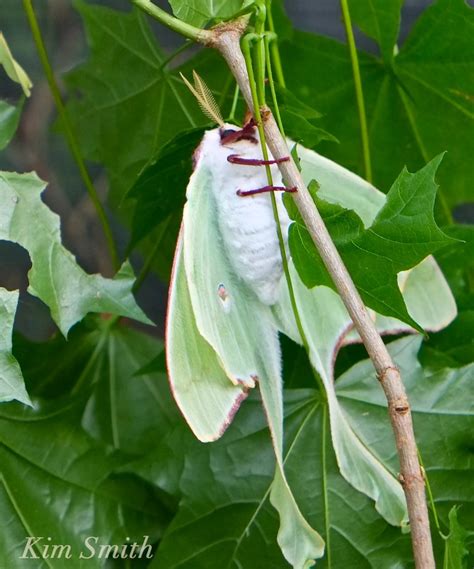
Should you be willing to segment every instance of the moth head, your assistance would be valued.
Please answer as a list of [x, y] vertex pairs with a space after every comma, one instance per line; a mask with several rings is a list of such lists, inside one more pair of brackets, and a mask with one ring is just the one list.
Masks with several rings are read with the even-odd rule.
[[221, 145], [232, 145], [241, 141], [249, 141], [254, 144], [258, 144], [256, 125], [254, 119], [250, 118], [241, 129], [239, 129], [231, 125], [223, 125], [219, 130]]

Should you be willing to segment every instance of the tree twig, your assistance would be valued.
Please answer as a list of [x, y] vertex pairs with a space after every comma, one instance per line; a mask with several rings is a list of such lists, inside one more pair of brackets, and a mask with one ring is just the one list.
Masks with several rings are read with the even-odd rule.
[[[425, 495], [424, 477], [419, 463], [410, 407], [401, 376], [378, 332], [329, 234], [294, 161], [292, 159], [277, 164], [288, 187], [297, 187], [298, 191], [292, 195], [299, 211], [329, 273], [335, 284], [373, 363], [387, 400], [389, 414], [395, 438], [400, 464], [400, 481], [405, 492], [411, 529], [414, 555], [417, 569], [434, 569], [435, 565], [431, 539], [428, 512]], [[245, 62], [240, 48], [241, 24], [234, 29], [230, 29], [227, 25], [225, 30], [214, 28], [215, 34], [211, 45], [223, 55], [236, 79], [249, 108], [254, 109]], [[288, 148], [269, 109], [262, 107], [261, 112], [267, 143], [275, 160], [289, 155]]]
[[212, 39], [212, 32], [208, 30], [197, 28], [169, 14], [164, 10], [155, 5], [151, 0], [131, 0], [132, 3], [164, 25], [187, 38], [200, 43], [206, 43]]

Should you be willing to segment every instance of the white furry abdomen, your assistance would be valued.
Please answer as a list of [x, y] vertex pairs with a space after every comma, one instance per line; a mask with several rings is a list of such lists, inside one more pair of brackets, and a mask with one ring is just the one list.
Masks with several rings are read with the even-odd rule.
[[[270, 194], [266, 193], [250, 196], [237, 196], [237, 190], [252, 190], [268, 185], [265, 167], [234, 164], [227, 162], [227, 155], [236, 154], [243, 158], [262, 158], [260, 145], [244, 140], [228, 145], [221, 145], [218, 129], [211, 131], [207, 132], [199, 149], [199, 160], [209, 161], [213, 177], [212, 190], [215, 197], [221, 234], [229, 260], [235, 272], [254, 292], [263, 303], [271, 305], [277, 301], [279, 287], [283, 271], [280, 250]], [[281, 227], [286, 245], [290, 220], [282, 201], [282, 192], [275, 192]], [[277, 166], [271, 166], [273, 185], [282, 186], [282, 180]]]

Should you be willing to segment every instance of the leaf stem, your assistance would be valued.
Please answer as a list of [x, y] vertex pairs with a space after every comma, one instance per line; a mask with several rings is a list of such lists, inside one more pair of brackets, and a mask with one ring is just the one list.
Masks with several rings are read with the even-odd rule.
[[353, 74], [358, 111], [361, 135], [364, 164], [365, 174], [367, 181], [372, 182], [372, 173], [370, 147], [366, 113], [362, 84], [358, 58], [352, 26], [349, 8], [347, 0], [340, 0], [342, 12], [347, 38]]
[[131, 2], [139, 8], [170, 29], [196, 42], [207, 44], [209, 39], [212, 37], [212, 32], [191, 25], [173, 16], [157, 6], [150, 0], [131, 0]]
[[445, 537], [442, 533], [434, 497], [426, 470], [424, 466], [421, 454], [418, 449], [418, 458], [423, 471], [426, 486], [428, 497], [431, 507], [433, 514], [435, 525], [441, 537]]
[[231, 109], [229, 115], [228, 122], [235, 122], [235, 115], [237, 107], [240, 90], [239, 85], [236, 83], [234, 91], [233, 99]]
[[79, 170], [80, 174], [90, 198], [95, 208], [104, 232], [113, 266], [117, 270], [120, 265], [118, 254], [110, 225], [103, 206], [100, 201], [97, 193], [86, 167], [75, 137], [72, 126], [69, 120], [47, 53], [31, 0], [23, 0], [24, 9], [28, 19], [41, 63], [47, 79], [71, 152]]
[[274, 79], [273, 78], [272, 61], [270, 55], [270, 45], [274, 44], [277, 38], [270, 35], [268, 33], [265, 37], [265, 53], [267, 61], [268, 76], [270, 89], [272, 97], [273, 104], [275, 111], [275, 115], [280, 132], [285, 139], [285, 135], [284, 126], [282, 121], [275, 89]]
[[[277, 41], [273, 41], [270, 46], [272, 58], [272, 62], [275, 68], [275, 73], [278, 83], [281, 87], [286, 88], [283, 69], [281, 61], [280, 53], [279, 48]], [[269, 29], [276, 37], [272, 11], [272, 0], [267, 0], [267, 18]]]

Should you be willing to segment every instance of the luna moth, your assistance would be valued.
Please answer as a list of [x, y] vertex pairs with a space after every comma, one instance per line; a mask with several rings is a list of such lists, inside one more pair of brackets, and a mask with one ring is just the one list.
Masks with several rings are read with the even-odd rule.
[[[301, 344], [284, 276], [274, 217], [269, 192], [273, 190], [286, 247], [290, 221], [282, 200], [283, 193], [295, 189], [285, 188], [275, 160], [271, 156], [267, 164], [271, 169], [275, 186], [268, 186], [257, 129], [251, 120], [242, 128], [218, 120], [220, 127], [206, 132], [194, 155], [194, 171], [189, 182], [171, 279], [166, 330], [166, 355], [171, 388], [178, 406], [197, 438], [205, 443], [215, 440], [224, 433], [249, 391], [258, 385], [269, 426], [276, 455], [276, 469], [269, 499], [280, 515], [278, 542], [287, 561], [297, 569], [308, 567], [324, 553], [324, 541], [302, 516], [285, 477], [283, 450], [283, 410], [279, 332]], [[301, 281], [290, 259], [289, 267], [297, 305], [308, 342], [310, 361], [322, 378], [327, 396], [333, 445], [341, 473], [350, 484], [373, 499], [378, 512], [391, 524], [402, 526], [407, 524], [405, 497], [396, 476], [364, 443], [339, 404], [334, 383], [333, 362], [338, 349], [346, 341], [356, 341], [349, 317], [338, 295], [326, 287], [307, 289]], [[299, 148], [303, 177], [318, 178], [321, 197], [356, 211], [368, 227], [384, 203], [384, 196], [369, 184], [343, 168], [312, 151]], [[455, 317], [455, 305], [448, 287], [432, 259], [428, 258], [422, 264], [400, 278], [409, 311], [423, 327], [439, 330]], [[406, 324], [373, 314], [384, 333], [412, 331]], [[432, 286], [434, 281], [443, 307], [434, 318], [430, 308], [431, 300], [419, 287]]]

